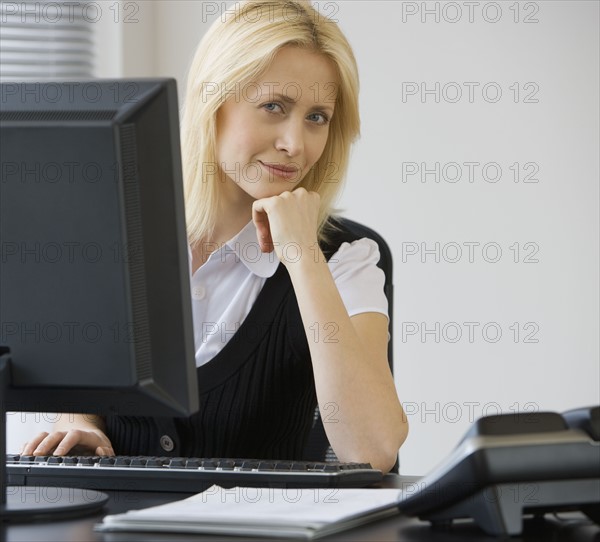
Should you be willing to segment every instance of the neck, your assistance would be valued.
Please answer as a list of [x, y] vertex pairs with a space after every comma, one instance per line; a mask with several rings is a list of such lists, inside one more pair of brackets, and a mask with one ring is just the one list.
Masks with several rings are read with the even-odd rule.
[[204, 264], [211, 254], [220, 248], [244, 228], [252, 218], [252, 204], [254, 199], [242, 190], [230, 179], [226, 178], [220, 194], [218, 219], [212, 234], [194, 245], [192, 249], [193, 256], [192, 269], [193, 273]]
[[231, 180], [227, 178], [220, 195], [218, 218], [213, 234], [209, 241], [217, 244], [224, 243], [237, 234], [252, 218], [252, 206], [254, 199], [241, 189]]

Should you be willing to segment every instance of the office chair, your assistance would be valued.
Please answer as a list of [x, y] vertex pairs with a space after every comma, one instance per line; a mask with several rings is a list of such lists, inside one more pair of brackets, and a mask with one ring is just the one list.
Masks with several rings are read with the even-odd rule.
[[[360, 238], [368, 237], [378, 244], [380, 255], [380, 259], [377, 266], [384, 271], [385, 276], [384, 291], [388, 301], [389, 311], [389, 330], [390, 338], [388, 344], [388, 361], [393, 375], [393, 264], [391, 251], [386, 241], [376, 232], [368, 227], [343, 217], [335, 217], [334, 223], [336, 230], [334, 236], [341, 235], [342, 240], [345, 236]], [[325, 461], [334, 461], [338, 460], [330, 445], [326, 435], [318, 407], [315, 410], [313, 425], [304, 452], [306, 460]], [[398, 460], [391, 471], [398, 474]]]

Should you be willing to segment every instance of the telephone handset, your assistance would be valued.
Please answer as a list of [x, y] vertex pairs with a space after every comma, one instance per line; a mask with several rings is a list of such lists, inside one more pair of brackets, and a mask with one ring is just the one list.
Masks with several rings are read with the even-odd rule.
[[476, 421], [445, 462], [403, 492], [399, 506], [403, 513], [419, 517], [436, 525], [448, 524], [459, 518], [472, 518], [486, 533], [494, 535], [514, 535], [522, 533], [522, 514], [538, 514], [565, 509], [582, 511], [600, 525], [600, 405], [567, 411], [563, 415], [554, 412], [514, 413], [483, 417]]

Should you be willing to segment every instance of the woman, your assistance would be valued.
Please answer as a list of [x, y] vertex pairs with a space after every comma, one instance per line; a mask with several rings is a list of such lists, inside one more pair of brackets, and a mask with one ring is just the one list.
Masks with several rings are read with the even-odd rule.
[[329, 219], [347, 169], [351, 144], [359, 133], [357, 68], [352, 50], [337, 25], [314, 10], [307, 1], [247, 1], [236, 5], [215, 22], [200, 43], [191, 67], [182, 122], [182, 147], [201, 411], [187, 419], [77, 416], [61, 423], [51, 435], [42, 434], [25, 446], [23, 454], [65, 454], [77, 446], [97, 454], [125, 454], [302, 459], [315, 407], [320, 407], [328, 440], [340, 461], [367, 462], [387, 473], [392, 467], [408, 430], [387, 361], [388, 317], [376, 243], [367, 239], [352, 239], [335, 228]]

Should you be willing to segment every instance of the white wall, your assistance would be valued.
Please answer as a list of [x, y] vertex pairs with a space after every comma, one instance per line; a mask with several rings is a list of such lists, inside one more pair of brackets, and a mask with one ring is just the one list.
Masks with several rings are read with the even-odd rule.
[[[390, 240], [396, 263], [395, 358], [398, 389], [410, 418], [411, 434], [401, 453], [402, 472], [423, 474], [450, 451], [475, 416], [517, 409], [560, 410], [599, 402], [598, 299], [598, 147], [598, 2], [530, 2], [530, 8], [538, 8], [537, 23], [514, 22], [513, 3], [501, 3], [502, 15], [496, 24], [484, 20], [496, 16], [492, 7], [474, 11], [472, 24], [464, 2], [462, 21], [446, 22], [457, 14], [448, 10], [437, 24], [431, 14], [422, 22], [419, 14], [403, 18], [403, 10], [422, 6], [422, 2], [342, 2], [338, 17], [356, 51], [362, 74], [363, 136], [355, 154], [344, 202], [348, 214], [376, 227]], [[464, 165], [462, 179], [452, 184], [435, 175], [402, 175], [409, 162], [428, 165], [471, 162], [500, 164], [503, 176], [494, 184], [484, 181], [479, 166], [471, 183]], [[463, 90], [463, 99], [455, 103], [431, 95], [402, 97], [403, 82], [446, 87], [448, 100], [454, 100], [456, 86]], [[519, 162], [521, 178], [535, 170], [537, 183], [514, 182], [510, 165]], [[487, 103], [480, 89], [490, 82], [488, 99], [494, 99], [493, 88], [500, 87], [503, 95], [497, 103]], [[423, 242], [429, 250], [440, 244], [440, 262], [420, 250]], [[471, 104], [465, 82], [478, 84]], [[422, 333], [440, 323], [440, 338]], [[517, 81], [521, 91], [516, 104], [511, 86]], [[468, 242], [478, 242], [470, 262]], [[535, 89], [536, 104], [523, 100]], [[444, 7], [445, 3], [425, 2], [427, 8]], [[486, 261], [496, 259], [495, 246], [503, 251], [496, 264]], [[493, 342], [495, 329], [503, 331], [500, 340]], [[445, 179], [454, 179], [455, 170], [447, 169]], [[469, 341], [469, 324], [474, 331], [473, 343]], [[463, 337], [454, 343], [457, 329]], [[494, 4], [481, 1], [480, 8]]]
[[[314, 3], [338, 20], [354, 48], [361, 73], [362, 137], [355, 149], [346, 189], [340, 203], [347, 215], [374, 227], [387, 238], [395, 258], [395, 373], [398, 390], [409, 417], [411, 433], [401, 452], [401, 472], [422, 475], [445, 457], [474, 419], [482, 415], [519, 410], [561, 410], [600, 402], [598, 249], [599, 201], [599, 54], [598, 3], [585, 1], [491, 2], [416, 2], [352, 0]], [[185, 73], [194, 49], [208, 23], [221, 14], [224, 2], [152, 2], [136, 2], [138, 23], [98, 24], [102, 47], [99, 76], [175, 76], [179, 82], [181, 99]], [[27, 429], [12, 415], [9, 443], [17, 443]], [[423, 163], [431, 170], [439, 162], [440, 175], [407, 174]], [[411, 87], [433, 89], [440, 83], [439, 104], [433, 94], [410, 95]], [[451, 183], [457, 172], [452, 162], [462, 166], [462, 178]], [[501, 175], [497, 182], [489, 182], [500, 167]], [[432, 12], [421, 20], [423, 6]], [[463, 91], [462, 99], [455, 100], [457, 88]], [[493, 103], [498, 87], [503, 94]]]

